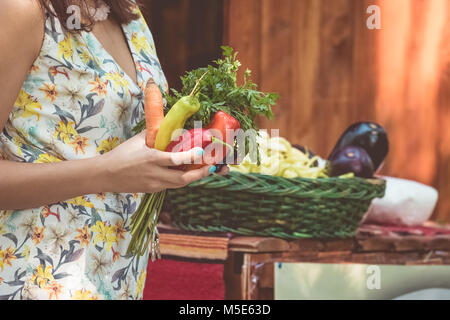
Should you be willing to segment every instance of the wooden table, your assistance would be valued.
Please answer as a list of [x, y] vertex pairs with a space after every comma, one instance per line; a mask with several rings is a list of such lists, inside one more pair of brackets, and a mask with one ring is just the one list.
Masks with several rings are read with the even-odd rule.
[[450, 235], [439, 235], [437, 236], [358, 236], [352, 239], [340, 240], [329, 240], [306, 239], [290, 241], [274, 238], [246, 237], [236, 237], [230, 240], [229, 253], [225, 266], [226, 299], [247, 300], [274, 299], [274, 262], [302, 262], [335, 263], [387, 264], [400, 265], [450, 265]]

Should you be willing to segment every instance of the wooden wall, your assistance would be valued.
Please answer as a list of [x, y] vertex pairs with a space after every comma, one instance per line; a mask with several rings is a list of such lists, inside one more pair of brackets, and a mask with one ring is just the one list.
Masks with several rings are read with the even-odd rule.
[[146, 5], [145, 16], [153, 35], [157, 49], [158, 56], [169, 83], [172, 88], [180, 89], [181, 84], [180, 77], [188, 70], [194, 69], [203, 66], [220, 57], [223, 32], [222, 28], [223, 22], [223, 0], [145, 0]]
[[[450, 221], [450, 0], [225, 0], [224, 42], [240, 51], [240, 60], [253, 71], [254, 80], [263, 90], [279, 92], [282, 98], [275, 110], [275, 121], [269, 122], [261, 119], [261, 127], [280, 129], [280, 134], [295, 143], [306, 145], [324, 157], [328, 156], [340, 134], [353, 122], [371, 120], [384, 125], [390, 135], [391, 151], [382, 173], [415, 180], [437, 187], [440, 192], [440, 203], [435, 215], [435, 219]], [[381, 30], [369, 30], [366, 25], [368, 5], [377, 4], [381, 9]]]

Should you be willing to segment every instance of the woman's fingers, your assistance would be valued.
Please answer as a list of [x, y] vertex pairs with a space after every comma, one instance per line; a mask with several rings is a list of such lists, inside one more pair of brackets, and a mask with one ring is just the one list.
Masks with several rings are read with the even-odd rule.
[[169, 167], [174, 167], [186, 164], [201, 164], [202, 162], [204, 151], [202, 148], [194, 148], [185, 152], [176, 152], [172, 153], [168, 152], [161, 152], [154, 149], [150, 151], [154, 152], [152, 162], [158, 166], [159, 166], [157, 179], [161, 181], [163, 185], [162, 187], [168, 189], [173, 189], [183, 187], [191, 183], [204, 178], [213, 173], [217, 173], [221, 175], [226, 175], [229, 171], [228, 166], [222, 166], [219, 173], [216, 171], [216, 167], [211, 165], [188, 171], [184, 171], [166, 168]]
[[173, 166], [178, 166], [184, 164], [198, 164], [202, 163], [202, 158], [205, 151], [201, 148], [194, 148], [190, 150], [185, 152], [176, 152], [172, 153], [168, 152], [159, 152], [155, 163], [159, 165], [168, 167]]
[[187, 185], [195, 181], [202, 179], [210, 174], [210, 167], [208, 166], [200, 169], [193, 170], [185, 172], [186, 171], [175, 170], [164, 168], [162, 167], [159, 171], [159, 178], [163, 181], [175, 186], [182, 187]]
[[211, 174], [211, 167], [214, 167], [212, 166], [206, 166], [200, 169], [192, 170], [183, 173], [183, 180], [189, 184], [196, 181], [200, 180], [206, 177]]
[[165, 182], [173, 186], [180, 186], [185, 185], [185, 182], [183, 176], [183, 171], [178, 170], [174, 170], [163, 167], [158, 168], [158, 174], [157, 178], [163, 183]]

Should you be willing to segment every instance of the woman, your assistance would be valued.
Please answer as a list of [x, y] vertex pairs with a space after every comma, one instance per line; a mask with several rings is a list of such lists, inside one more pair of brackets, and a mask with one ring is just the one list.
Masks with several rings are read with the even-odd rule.
[[[132, 129], [143, 117], [143, 88], [151, 77], [164, 92], [168, 87], [156, 55], [152, 37], [135, 1], [129, 0], [3, 0], [0, 12], [0, 83], [2, 90], [0, 97], [0, 193], [0, 258], [0, 299], [141, 299], [145, 281], [148, 256], [125, 256], [130, 239], [129, 228], [130, 218], [139, 205], [142, 194], [180, 187], [206, 176], [216, 169], [209, 167], [184, 173], [168, 169], [171, 165], [201, 156], [201, 149], [174, 155], [146, 148], [144, 133], [133, 137]], [[78, 22], [81, 29], [74, 28]]]

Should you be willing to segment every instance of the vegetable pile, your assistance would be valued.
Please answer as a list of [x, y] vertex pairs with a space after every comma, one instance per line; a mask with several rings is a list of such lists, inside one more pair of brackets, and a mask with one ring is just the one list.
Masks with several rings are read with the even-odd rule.
[[[190, 170], [207, 165], [218, 163], [224, 159], [228, 153], [233, 152], [239, 147], [234, 141], [228, 144], [220, 139], [227, 137], [226, 130], [244, 129], [242, 130], [257, 129], [255, 121], [257, 115], [261, 115], [271, 119], [273, 116], [271, 108], [276, 102], [278, 95], [273, 93], [264, 93], [257, 90], [257, 85], [250, 80], [251, 71], [246, 69], [243, 86], [237, 86], [237, 73], [241, 65], [237, 59], [237, 54], [229, 47], [223, 47], [223, 58], [215, 61], [215, 66], [210, 66], [188, 72], [181, 78], [183, 86], [181, 92], [172, 89], [170, 93], [166, 95], [167, 107], [163, 108], [163, 97], [161, 92], [153, 81], [149, 81], [145, 90], [145, 119], [134, 128], [135, 133], [139, 133], [146, 128], [146, 145], [150, 148], [168, 152], [178, 152], [187, 151], [195, 147], [206, 147], [212, 144], [219, 144], [218, 150], [223, 152], [212, 152], [209, 159], [204, 158], [203, 163], [183, 165], [173, 169]], [[154, 194], [148, 194], [144, 196], [139, 207], [133, 216], [130, 223], [132, 238], [126, 254], [135, 254], [144, 255], [149, 245], [152, 260], [159, 255], [159, 239], [156, 226], [164, 200], [166, 192], [162, 191]], [[245, 143], [244, 155], [248, 155], [250, 143]], [[200, 121], [205, 129], [195, 127], [195, 121]]]
[[379, 124], [371, 122], [359, 122], [350, 126], [342, 135], [327, 160], [322, 159], [304, 147], [296, 145], [292, 146], [287, 140], [281, 137], [270, 137], [266, 131], [260, 131], [257, 139], [261, 153], [261, 161], [258, 165], [247, 156], [241, 164], [231, 166], [231, 170], [243, 173], [257, 173], [288, 178], [310, 178], [314, 179], [332, 177], [350, 178], [351, 177], [372, 178], [381, 167], [389, 151], [389, 143], [386, 131]]
[[260, 148], [261, 156], [261, 161], [260, 165], [253, 162], [247, 156], [242, 163], [238, 165], [234, 165], [230, 166], [232, 171], [237, 171], [243, 173], [257, 173], [288, 178], [295, 178], [299, 177], [306, 178], [327, 178], [326, 169], [320, 157], [312, 155], [307, 149], [302, 150], [293, 146], [285, 139], [281, 137], [270, 137], [266, 131], [260, 131], [257, 140]]

